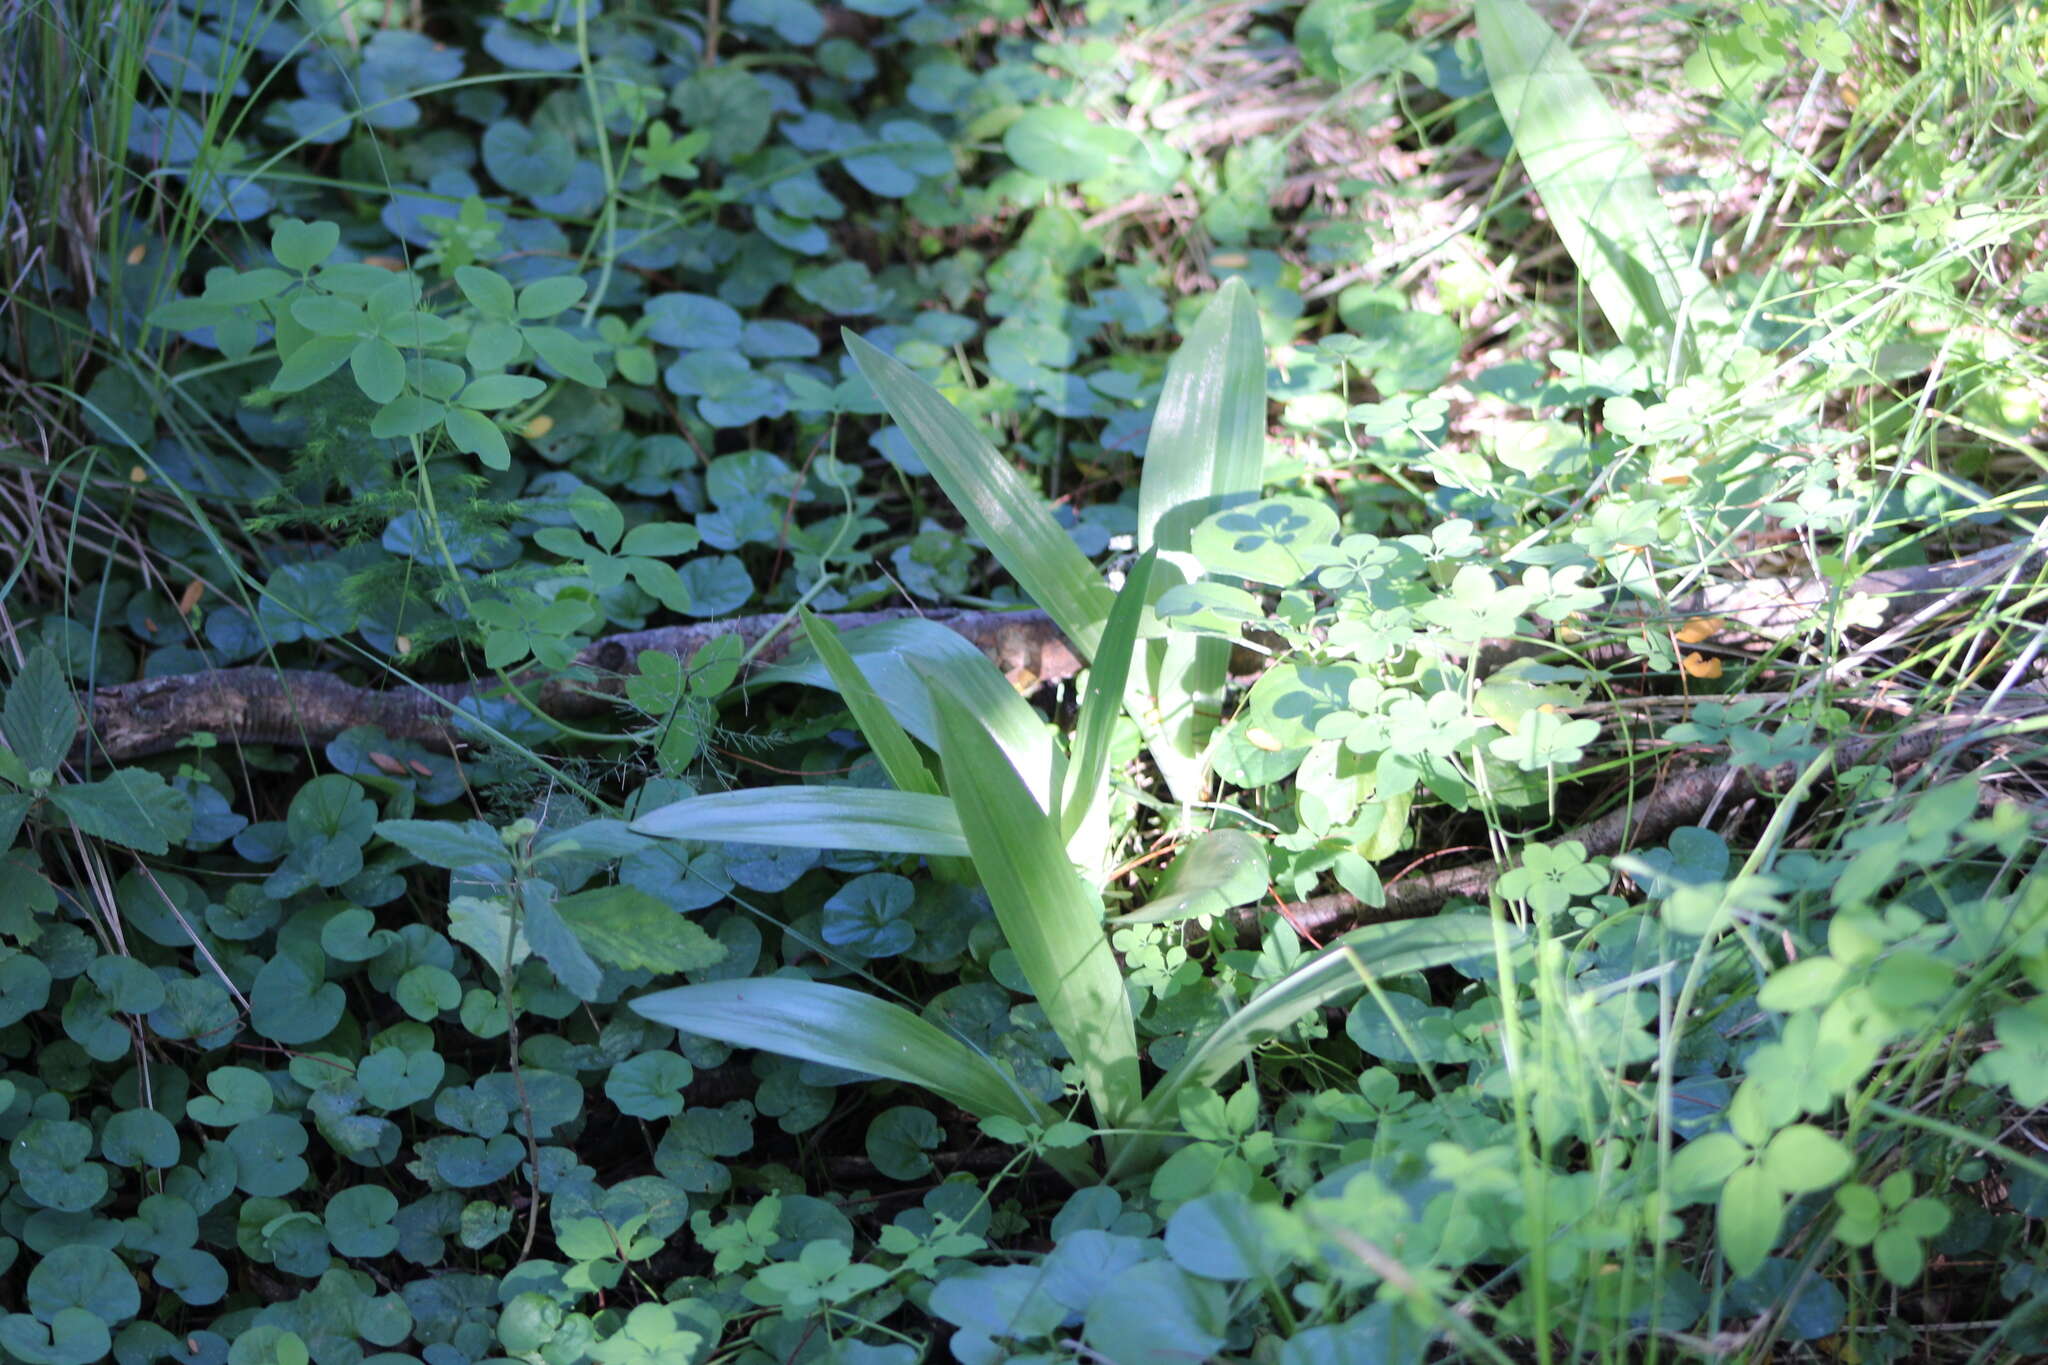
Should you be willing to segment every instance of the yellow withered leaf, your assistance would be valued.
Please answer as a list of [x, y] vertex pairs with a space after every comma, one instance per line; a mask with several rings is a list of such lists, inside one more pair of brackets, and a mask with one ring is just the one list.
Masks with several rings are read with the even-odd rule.
[[1679, 628], [1675, 634], [1678, 642], [1689, 645], [1701, 643], [1713, 637], [1721, 627], [1722, 621], [1718, 618], [1692, 618]]

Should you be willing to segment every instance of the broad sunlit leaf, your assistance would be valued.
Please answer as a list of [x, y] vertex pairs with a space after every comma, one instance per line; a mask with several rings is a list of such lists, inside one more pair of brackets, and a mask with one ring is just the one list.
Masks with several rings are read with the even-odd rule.
[[1135, 1029], [1129, 996], [1102, 922], [1100, 903], [1068, 860], [1056, 822], [1037, 807], [1023, 783], [976, 718], [944, 692], [936, 694], [944, 774], [978, 873], [1006, 938], [1051, 1025], [1079, 1064], [1100, 1122], [1117, 1125], [1136, 1105], [1139, 1083]]
[[974, 532], [1037, 605], [1046, 610], [1077, 650], [1092, 658], [1113, 599], [1109, 588], [1052, 514], [1044, 498], [996, 450], [971, 421], [915, 372], [849, 330], [842, 337], [864, 374], [950, 500]]
[[1711, 287], [1696, 265], [1658, 191], [1643, 155], [1589, 73], [1565, 41], [1526, 0], [1478, 0], [1475, 8], [1481, 49], [1494, 94], [1545, 210], [1601, 311], [1622, 339], [1655, 363], [1693, 313], [1713, 304]]
[[969, 852], [952, 803], [940, 796], [842, 786], [826, 787], [777, 786], [691, 797], [663, 806], [633, 821], [630, 828], [643, 835], [699, 841], [752, 843], [770, 846], [956, 856]]

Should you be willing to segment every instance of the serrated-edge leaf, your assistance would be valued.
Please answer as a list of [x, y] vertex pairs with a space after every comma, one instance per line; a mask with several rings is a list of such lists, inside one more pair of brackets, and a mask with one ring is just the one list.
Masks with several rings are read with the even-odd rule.
[[191, 831], [192, 812], [188, 798], [165, 782], [159, 774], [143, 769], [118, 769], [107, 778], [93, 783], [68, 785], [52, 789], [48, 797], [81, 832], [160, 857], [174, 844], [182, 843]]
[[382, 820], [374, 828], [376, 835], [399, 846], [424, 863], [446, 869], [487, 867], [496, 875], [509, 878], [512, 868], [508, 851], [498, 833], [486, 823], [474, 820], [465, 822], [408, 819]]
[[16, 757], [30, 770], [53, 770], [65, 759], [81, 723], [77, 703], [52, 650], [43, 645], [32, 650], [6, 692], [4, 704], [0, 704], [0, 733]]
[[727, 949], [693, 921], [684, 918], [657, 897], [627, 885], [610, 885], [585, 890], [559, 898], [554, 908], [592, 958], [611, 967], [669, 972], [697, 971], [723, 960]]
[[1134, 1017], [1128, 992], [1102, 920], [1101, 907], [1067, 857], [1056, 822], [1036, 804], [1022, 780], [980, 722], [948, 694], [936, 692], [941, 756], [947, 785], [977, 871], [1005, 937], [1050, 1024], [1079, 1065], [1101, 1124], [1118, 1127], [1136, 1106], [1140, 1086]]
[[1113, 599], [1107, 585], [1053, 516], [1044, 498], [1005, 461], [969, 418], [952, 406], [933, 386], [891, 356], [848, 330], [841, 335], [861, 370], [966, 523], [1037, 605], [1045, 610], [1083, 657], [1093, 657]]
[[602, 971], [586, 949], [581, 939], [556, 909], [553, 894], [536, 891], [544, 882], [525, 886], [518, 900], [518, 930], [532, 949], [547, 962], [562, 986], [578, 999], [588, 1001], [595, 999], [601, 983]]
[[840, 786], [819, 787], [779, 786], [690, 797], [668, 804], [631, 822], [632, 831], [651, 836], [709, 842], [738, 842], [783, 847], [957, 856], [970, 852], [953, 803], [941, 796]]

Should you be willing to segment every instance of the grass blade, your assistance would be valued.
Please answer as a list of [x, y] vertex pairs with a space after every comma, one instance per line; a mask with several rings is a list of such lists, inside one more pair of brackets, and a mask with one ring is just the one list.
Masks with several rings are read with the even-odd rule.
[[841, 786], [777, 786], [691, 797], [665, 805], [631, 822], [630, 829], [643, 835], [711, 842], [738, 842], [773, 846], [951, 856], [965, 856], [969, 851], [954, 804], [941, 796]]
[[[1257, 310], [1243, 281], [1231, 280], [1206, 307], [1170, 364], [1148, 441], [1140, 491], [1137, 547], [1179, 555], [1189, 551], [1192, 528], [1217, 510], [1256, 498], [1262, 486], [1266, 406], [1264, 345]], [[1202, 795], [1205, 748], [1227, 679], [1230, 646], [1224, 640], [1171, 637], [1150, 644], [1128, 703], [1174, 796], [1185, 803]]]
[[931, 384], [875, 346], [846, 330], [843, 340], [874, 389], [963, 518], [1032, 600], [1050, 615], [1075, 648], [1089, 658], [1094, 654], [1113, 596], [1089, 561], [1054, 519], [1043, 497], [1009, 465], [967, 417], [952, 406]]
[[1656, 359], [1678, 338], [1686, 306], [1711, 301], [1711, 286], [1698, 270], [1656, 188], [1645, 159], [1590, 74], [1558, 33], [1524, 0], [1477, 0], [1476, 10], [1481, 50], [1497, 101], [1528, 172], [1554, 226], [1600, 308], [1619, 336], [1647, 359]]
[[1373, 924], [1351, 932], [1255, 996], [1195, 1046], [1155, 1086], [1133, 1126], [1144, 1128], [1171, 1126], [1179, 1090], [1189, 1085], [1211, 1085], [1240, 1064], [1259, 1043], [1276, 1035], [1327, 1002], [1362, 988], [1368, 979], [1380, 979], [1492, 954], [1495, 946], [1493, 921], [1484, 915], [1445, 915], [1429, 919]]
[[839, 637], [836, 627], [799, 607], [800, 619], [808, 640], [869, 745], [897, 790], [939, 796], [940, 786], [902, 725], [891, 713]]
[[946, 693], [936, 693], [944, 774], [978, 873], [1006, 938], [1049, 1021], [1081, 1069], [1100, 1124], [1117, 1125], [1137, 1106], [1139, 1077], [1135, 1027], [1129, 996], [1102, 921], [1100, 906], [1068, 859], [1054, 819], [1036, 807], [1023, 783], [977, 720]]
[[1137, 541], [1140, 550], [1156, 547], [1171, 552], [1186, 552], [1193, 528], [1206, 517], [1233, 504], [1255, 499], [1262, 485], [1266, 419], [1265, 356], [1257, 309], [1244, 282], [1233, 278], [1205, 308], [1170, 363], [1148, 440], [1141, 481]]
[[[936, 751], [939, 739], [930, 686], [908, 661], [915, 657], [922, 669], [979, 718], [1022, 776], [1042, 809], [1051, 809], [1055, 749], [1046, 723], [980, 650], [957, 634], [933, 622], [912, 618], [853, 629], [839, 639], [887, 710], [911, 735]], [[835, 681], [822, 660], [814, 656], [794, 659], [755, 674], [750, 685], [793, 682], [833, 689]]]
[[735, 1046], [748, 1047], [922, 1086], [981, 1118], [1002, 1113], [1026, 1123], [1045, 1124], [1056, 1119], [1046, 1107], [1023, 1092], [995, 1062], [903, 1006], [840, 986], [789, 978], [764, 978], [701, 983], [658, 992], [630, 1001], [634, 1011], [655, 1022]]
[[1075, 737], [1061, 808], [1062, 838], [1070, 841], [1094, 808], [1104, 801], [1110, 744], [1116, 719], [1121, 710], [1156, 557], [1149, 550], [1133, 564], [1108, 618], [1076, 718]]

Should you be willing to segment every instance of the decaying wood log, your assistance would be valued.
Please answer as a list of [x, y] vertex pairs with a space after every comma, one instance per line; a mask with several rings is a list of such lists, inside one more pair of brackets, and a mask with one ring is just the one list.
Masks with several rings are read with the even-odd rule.
[[[391, 737], [450, 752], [460, 746], [455, 708], [468, 698], [499, 690], [495, 679], [482, 683], [403, 684], [387, 689], [360, 686], [320, 671], [242, 667], [149, 679], [99, 689], [93, 694], [89, 752], [83, 738], [72, 759], [122, 762], [169, 751], [194, 732], [213, 732], [223, 743], [319, 746], [352, 727], [374, 724]], [[687, 659], [710, 640], [732, 635], [750, 647], [787, 619], [778, 613], [618, 634], [595, 641], [576, 656], [582, 682], [525, 674], [519, 680], [543, 711], [564, 719], [588, 718], [611, 709], [636, 656], [654, 650]], [[1083, 665], [1042, 611], [937, 610], [921, 614], [971, 640], [1007, 673], [1049, 683], [1072, 677]], [[920, 613], [892, 609], [828, 617], [843, 631]], [[803, 635], [798, 628], [781, 630], [754, 658], [758, 665], [780, 660]]]
[[[1724, 805], [1758, 794], [1788, 790], [1797, 777], [1799, 765], [1790, 763], [1766, 769], [1719, 764], [1683, 769], [1664, 775], [1644, 800], [1623, 805], [1604, 816], [1556, 835], [1550, 842], [1579, 841], [1589, 856], [1611, 856], [1653, 844], [1679, 827], [1696, 822], [1718, 801]], [[1395, 880], [1385, 888], [1385, 904], [1373, 907], [1344, 892], [1317, 896], [1288, 906], [1287, 920], [1298, 930], [1322, 938], [1362, 924], [1429, 916], [1457, 897], [1485, 901], [1495, 880], [1515, 864], [1486, 861]], [[1896, 770], [1924, 760], [1946, 745], [1975, 746], [2004, 738], [2001, 724], [1958, 715], [1891, 735], [1855, 736], [1837, 744], [1837, 766], [1878, 761]], [[1231, 917], [1242, 925], [1253, 924], [1272, 907], [1244, 906]]]
[[[321, 671], [240, 667], [101, 687], [92, 697], [90, 730], [73, 752], [73, 762], [125, 761], [170, 751], [193, 732], [210, 731], [226, 744], [322, 745], [355, 725], [376, 725], [390, 736], [449, 752], [460, 746], [454, 711], [465, 699], [497, 690], [497, 682], [438, 684], [402, 682], [388, 688], [363, 687]], [[597, 716], [612, 707], [635, 656], [650, 649], [687, 658], [711, 639], [733, 634], [750, 646], [787, 619], [778, 613], [618, 634], [595, 641], [576, 657], [582, 680], [552, 678], [530, 671], [519, 680], [542, 710], [563, 720]], [[831, 617], [842, 630], [920, 614], [967, 637], [1019, 682], [1057, 682], [1072, 677], [1083, 665], [1043, 612], [944, 609], [921, 613], [896, 608]], [[1756, 579], [1705, 587], [1668, 604], [1659, 615], [1721, 618], [1737, 634], [1774, 638], [1792, 631], [1841, 589], [1808, 579]], [[2016, 573], [2036, 549], [2024, 543], [1934, 565], [1875, 571], [1849, 589], [1880, 599], [1886, 624], [1964, 597], [2006, 573]], [[802, 634], [785, 628], [756, 657], [757, 664], [778, 660]], [[1503, 659], [1541, 647], [1517, 640], [1481, 650], [1484, 660]]]

